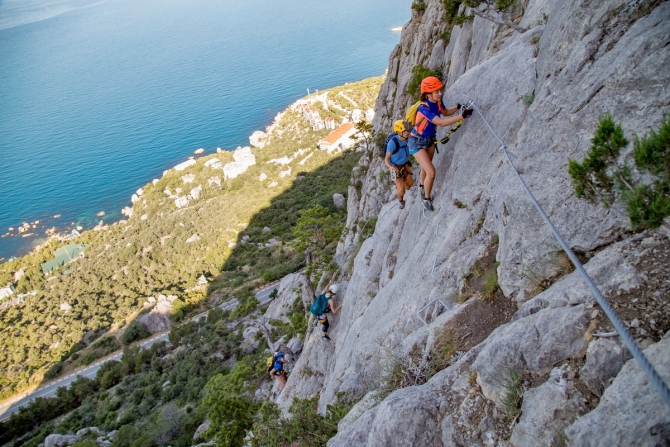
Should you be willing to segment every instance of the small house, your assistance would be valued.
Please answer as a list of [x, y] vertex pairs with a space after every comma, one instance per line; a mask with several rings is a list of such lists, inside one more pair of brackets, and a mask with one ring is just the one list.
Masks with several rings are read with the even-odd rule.
[[350, 137], [357, 131], [351, 123], [344, 123], [334, 130], [325, 138], [318, 143], [317, 147], [321, 150], [326, 150], [331, 153], [333, 150], [350, 148], [354, 144], [354, 140]]

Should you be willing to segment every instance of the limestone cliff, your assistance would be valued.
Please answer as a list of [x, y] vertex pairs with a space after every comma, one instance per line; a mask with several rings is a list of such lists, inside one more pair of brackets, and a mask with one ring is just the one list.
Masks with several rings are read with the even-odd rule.
[[[483, 121], [475, 113], [436, 155], [435, 213], [423, 214], [416, 188], [408, 193], [404, 211], [395, 206], [392, 185], [384, 178], [382, 160], [374, 153], [363, 159], [349, 190], [347, 233], [339, 248], [342, 311], [331, 318], [331, 344], [312, 332], [278, 403], [286, 408], [292, 397], [319, 394], [322, 411], [341, 392], [355, 399], [363, 398], [340, 424], [340, 431], [328, 446], [435, 446], [666, 445], [670, 436], [670, 412], [616, 336], [601, 337], [612, 330], [581, 278], [565, 262], [550, 232], [528, 198]], [[406, 92], [416, 64], [443, 71], [446, 105], [473, 100], [516, 158], [515, 163], [542, 206], [627, 324], [663, 377], [670, 383], [670, 340], [667, 336], [670, 243], [663, 234], [631, 234], [625, 213], [616, 206], [608, 210], [574, 198], [567, 170], [568, 157], [582, 159], [600, 116], [610, 111], [630, 137], [650, 131], [670, 112], [670, 3], [637, 1], [521, 1], [504, 17], [528, 30], [520, 33], [477, 17], [453, 29], [446, 45], [443, 2], [427, 0], [425, 12], [415, 11], [389, 61], [388, 76], [375, 105], [374, 131], [385, 135], [413, 100]], [[398, 366], [407, 386], [383, 394]], [[502, 293], [487, 290], [482, 277], [493, 272]], [[377, 215], [374, 233], [364, 226]], [[445, 338], [451, 340], [453, 350], [445, 349]], [[446, 351], [451, 356], [437, 362]]]

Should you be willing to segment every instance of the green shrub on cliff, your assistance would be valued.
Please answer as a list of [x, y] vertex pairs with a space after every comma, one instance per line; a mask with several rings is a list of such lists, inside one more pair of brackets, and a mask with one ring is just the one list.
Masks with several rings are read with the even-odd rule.
[[622, 153], [630, 142], [625, 136], [621, 125], [615, 123], [611, 115], [607, 114], [600, 119], [590, 147], [581, 163], [569, 158], [568, 171], [572, 179], [575, 195], [592, 203], [601, 203], [608, 209], [617, 199], [622, 201], [630, 219], [632, 228], [636, 230], [659, 227], [663, 223], [663, 219], [670, 214], [670, 116], [660, 124], [658, 132], [653, 130], [646, 136], [641, 139], [636, 136], [632, 155], [636, 168], [647, 177], [635, 176]]

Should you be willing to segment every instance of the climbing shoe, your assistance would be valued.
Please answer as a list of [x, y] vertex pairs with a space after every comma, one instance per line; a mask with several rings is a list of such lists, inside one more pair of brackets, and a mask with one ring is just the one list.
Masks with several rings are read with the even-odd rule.
[[322, 338], [328, 341], [331, 341], [331, 338], [326, 334], [322, 336]]
[[423, 202], [423, 206], [425, 210], [430, 211], [434, 211], [433, 205], [432, 204], [432, 200], [429, 198], [424, 198]]
[[399, 200], [399, 209], [403, 209], [405, 208], [405, 204], [406, 202], [402, 200]]

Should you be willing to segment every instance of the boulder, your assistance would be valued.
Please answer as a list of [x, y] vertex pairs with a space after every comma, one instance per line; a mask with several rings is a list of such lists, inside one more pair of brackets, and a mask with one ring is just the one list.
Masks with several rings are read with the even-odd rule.
[[202, 435], [209, 429], [211, 425], [211, 420], [207, 419], [200, 425], [199, 425], [194, 434], [192, 439], [195, 441], [199, 440]]
[[240, 347], [245, 354], [249, 354], [256, 350], [260, 346], [260, 341], [256, 337], [260, 330], [257, 326], [247, 326], [242, 335], [242, 342]]
[[223, 168], [225, 178], [235, 178], [239, 175], [247, 170], [248, 168], [256, 163], [255, 157], [252, 152], [250, 147], [238, 147], [233, 154], [234, 162], [225, 164]]
[[605, 389], [610, 384], [612, 379], [619, 373], [625, 362], [631, 358], [630, 352], [620, 339], [616, 338], [597, 338], [589, 344], [586, 357], [586, 362], [580, 371], [580, 378], [595, 395], [600, 397]]
[[101, 435], [99, 434], [104, 433], [101, 430], [96, 427], [87, 427], [89, 428], [84, 428], [77, 431], [76, 434], [77, 437], [81, 437], [87, 434], [91, 433], [97, 435]]
[[190, 183], [194, 181], [195, 179], [195, 175], [191, 173], [190, 173], [181, 177], [182, 180], [184, 184]]
[[80, 437], [73, 435], [69, 435], [51, 434], [46, 437], [44, 441], [44, 447], [63, 447], [71, 445], [78, 441]]
[[346, 200], [345, 198], [342, 194], [336, 193], [333, 196], [333, 202], [336, 208], [339, 209], [343, 209], [346, 204]]
[[207, 278], [203, 275], [201, 275], [198, 279], [195, 285], [195, 287], [201, 287], [207, 284], [208, 283]]
[[197, 234], [193, 234], [192, 236], [185, 240], [186, 243], [191, 243], [199, 241], [201, 239], [199, 235]]
[[554, 440], [559, 439], [565, 428], [573, 422], [582, 414], [586, 412], [586, 407], [582, 401], [583, 397], [577, 392], [570, 395], [573, 387], [568, 381], [566, 371], [562, 368], [555, 368], [547, 381], [538, 387], [527, 390], [523, 393], [523, 400], [521, 410], [521, 416], [518, 423], [514, 428], [510, 441], [513, 446], [520, 447], [535, 445], [554, 445]]
[[249, 136], [250, 145], [257, 148], [263, 148], [266, 144], [264, 140], [267, 139], [268, 135], [264, 132], [260, 131], [254, 131], [250, 137]]
[[288, 349], [295, 355], [297, 356], [298, 355], [302, 352], [304, 345], [301, 340], [297, 337], [293, 337], [287, 344]]
[[182, 171], [191, 166], [195, 164], [196, 164], [196, 160], [195, 160], [191, 158], [190, 159], [175, 166], [174, 169], [177, 171]]

